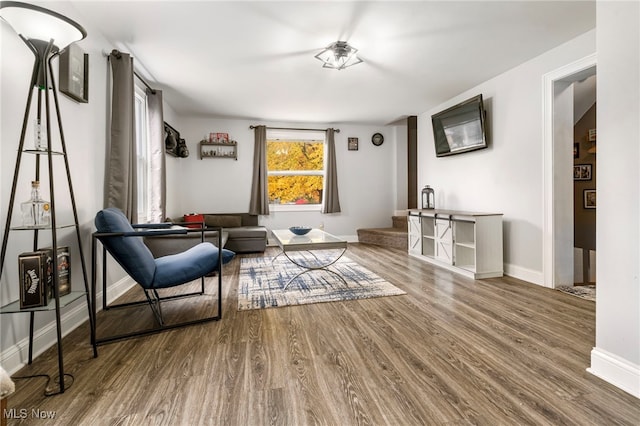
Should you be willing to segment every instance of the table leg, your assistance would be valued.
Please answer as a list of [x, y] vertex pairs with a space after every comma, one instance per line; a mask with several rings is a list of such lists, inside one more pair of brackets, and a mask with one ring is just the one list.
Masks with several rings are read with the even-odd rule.
[[[283, 292], [287, 289], [291, 282], [300, 276], [308, 272], [319, 270], [324, 270], [329, 272], [335, 275], [341, 279], [346, 286], [347, 284], [345, 279], [341, 275], [334, 271], [327, 268], [337, 262], [344, 254], [346, 251], [345, 247], [338, 256], [334, 259], [324, 264], [313, 266], [306, 265], [297, 261], [289, 256], [287, 252], [283, 250], [279, 255], [284, 253], [285, 257], [297, 266], [305, 269], [293, 277], [287, 282], [283, 288]], [[317, 261], [321, 260], [312, 252], [308, 251]]]

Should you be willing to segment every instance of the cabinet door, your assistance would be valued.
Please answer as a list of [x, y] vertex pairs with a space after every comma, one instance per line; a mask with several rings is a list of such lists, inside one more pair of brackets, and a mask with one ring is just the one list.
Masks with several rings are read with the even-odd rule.
[[451, 221], [447, 219], [436, 219], [435, 224], [435, 237], [436, 243], [435, 258], [441, 261], [451, 264], [453, 263], [453, 237]]
[[422, 232], [420, 220], [420, 216], [415, 216], [409, 215], [408, 220], [408, 249], [409, 253], [414, 254], [422, 254]]

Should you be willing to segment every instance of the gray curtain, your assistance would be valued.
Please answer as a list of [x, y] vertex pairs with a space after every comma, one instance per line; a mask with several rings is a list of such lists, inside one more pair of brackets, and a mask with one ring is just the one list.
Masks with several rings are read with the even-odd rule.
[[163, 95], [161, 90], [154, 90], [146, 89], [149, 133], [150, 155], [150, 175], [149, 177], [151, 186], [150, 201], [150, 219], [152, 223], [156, 223], [163, 222], [166, 217], [166, 183], [165, 160], [164, 126], [163, 113]]
[[334, 129], [327, 129], [326, 133], [327, 137], [327, 166], [324, 187], [324, 203], [322, 209], [322, 213], [336, 213], [341, 212], [339, 200], [337, 170], [335, 154], [335, 148]]
[[255, 140], [254, 149], [253, 174], [249, 214], [256, 215], [269, 215], [269, 202], [267, 173], [266, 150], [266, 126], [261, 125], [254, 128], [254, 136]]
[[105, 181], [105, 207], [116, 207], [122, 210], [132, 223], [137, 223], [137, 189], [135, 127], [134, 87], [133, 60], [128, 53], [112, 52], [110, 58], [112, 77], [111, 121]]

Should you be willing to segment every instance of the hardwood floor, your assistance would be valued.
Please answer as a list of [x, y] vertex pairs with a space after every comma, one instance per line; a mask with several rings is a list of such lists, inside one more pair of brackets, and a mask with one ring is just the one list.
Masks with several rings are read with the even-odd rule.
[[[17, 392], [9, 398], [9, 408], [26, 409], [30, 415], [24, 420], [9, 420], [9, 424], [45, 423], [30, 416], [32, 409], [55, 412], [55, 419], [45, 424], [76, 425], [266, 425], [356, 425], [453, 425], [470, 424], [493, 425], [637, 425], [640, 420], [640, 401], [586, 372], [595, 340], [595, 303], [508, 277], [474, 281], [411, 258], [404, 251], [350, 243], [347, 255], [406, 291], [408, 295], [250, 311], [237, 311], [238, 257], [224, 268], [223, 320], [99, 347], [99, 358], [93, 358], [86, 325], [64, 337], [66, 368], [76, 381], [63, 395], [44, 398], [42, 379], [17, 380]], [[109, 332], [120, 326], [152, 320], [148, 307], [99, 313], [100, 333]], [[55, 347], [15, 375], [57, 372]], [[202, 299], [193, 298], [165, 304], [165, 314], [170, 316], [199, 311]]]

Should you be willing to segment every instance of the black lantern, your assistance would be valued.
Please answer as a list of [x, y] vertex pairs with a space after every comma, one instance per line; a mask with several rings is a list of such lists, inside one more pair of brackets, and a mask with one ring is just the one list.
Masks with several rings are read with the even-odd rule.
[[435, 194], [433, 188], [432, 188], [428, 185], [426, 185], [422, 190], [422, 208], [425, 209], [435, 209]]

